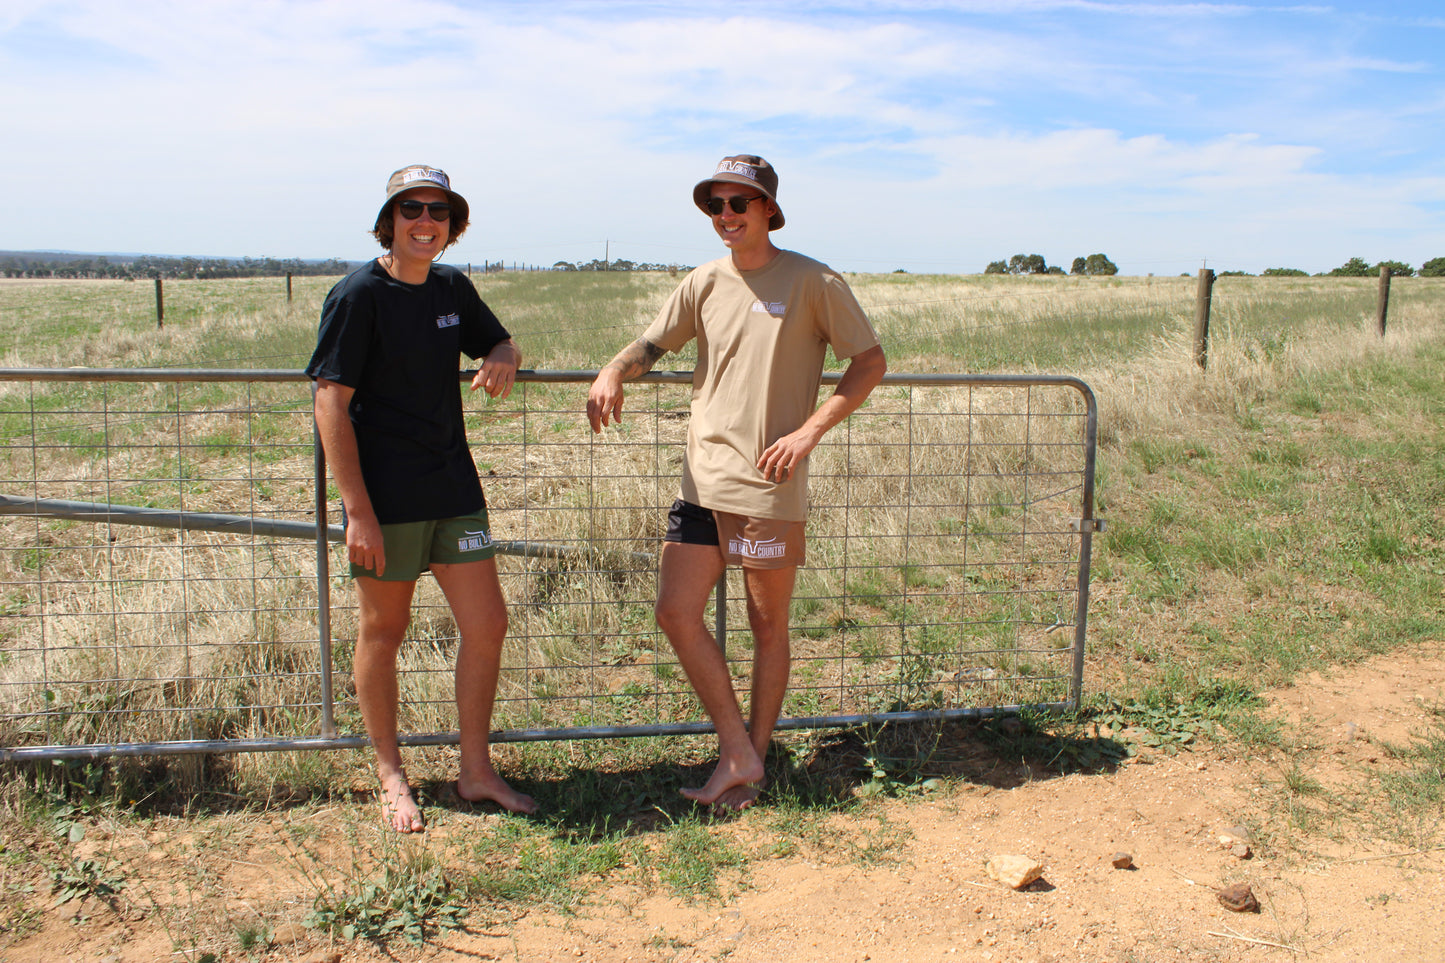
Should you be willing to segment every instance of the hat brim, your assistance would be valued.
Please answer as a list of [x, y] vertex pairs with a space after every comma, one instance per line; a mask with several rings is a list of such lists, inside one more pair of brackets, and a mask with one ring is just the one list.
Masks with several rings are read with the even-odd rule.
[[774, 196], [761, 186], [758, 182], [737, 174], [722, 173], [698, 183], [693, 189], [694, 204], [705, 214], [711, 216], [707, 209], [706, 204], [711, 197], [711, 186], [717, 183], [732, 183], [754, 188], [774, 203], [775, 213], [769, 220], [769, 231], [778, 230], [784, 226], [785, 220], [783, 213]]

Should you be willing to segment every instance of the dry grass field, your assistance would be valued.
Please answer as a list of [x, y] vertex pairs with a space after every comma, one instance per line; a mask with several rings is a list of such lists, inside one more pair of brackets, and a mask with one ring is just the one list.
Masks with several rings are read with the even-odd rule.
[[[0, 959], [204, 959], [1067, 960], [1246, 959], [1267, 954], [1339, 961], [1377, 955], [1383, 937], [1400, 959], [1438, 959], [1445, 782], [1445, 550], [1445, 282], [1396, 278], [1386, 337], [1374, 332], [1372, 279], [1221, 278], [1216, 284], [1208, 371], [1192, 364], [1193, 279], [861, 276], [849, 278], [882, 334], [893, 371], [1070, 374], [1089, 383], [1100, 405], [1097, 509], [1109, 527], [1095, 539], [1084, 704], [1075, 714], [788, 733], [778, 739], [764, 805], [719, 823], [687, 808], [675, 791], [708, 770], [708, 739], [679, 738], [508, 745], [497, 752], [504, 772], [544, 805], [533, 820], [472, 810], [447, 794], [453, 749], [415, 749], [411, 768], [428, 808], [429, 832], [403, 841], [380, 831], [362, 751], [11, 765], [0, 785]], [[301, 279], [289, 305], [277, 280], [168, 284], [165, 328], [156, 329], [150, 286], [117, 282], [0, 282], [0, 352], [5, 366], [300, 368], [308, 355], [326, 279]], [[593, 369], [634, 336], [675, 280], [667, 276], [534, 275], [478, 276], [476, 284], [540, 369]], [[291, 465], [306, 412], [291, 390], [269, 385], [250, 400], [274, 415], [257, 450], [275, 454], [265, 492], [227, 490], [221, 467], [193, 466], [230, 505], [264, 509], [307, 482]], [[598, 452], [578, 448], [577, 388], [532, 385], [531, 404], [547, 414], [520, 427], [553, 460], [551, 488], [495, 497], [567, 500], [569, 480], [599, 470]], [[276, 599], [251, 599], [245, 619], [188, 627], [233, 641], [253, 674], [286, 677], [287, 652], [242, 644], [308, 619], [297, 583], [275, 580]], [[607, 638], [645, 632], [646, 596], [633, 581], [588, 576], [636, 604], [590, 627]], [[1007, 852], [1043, 862], [1044, 880], [1016, 893], [982, 873], [984, 859]], [[618, 512], [586, 536], [629, 549], [656, 537], [644, 516]], [[861, 582], [810, 588], [799, 624], [823, 624]], [[656, 478], [618, 438], [601, 456], [607, 477]], [[1238, 881], [1252, 885], [1263, 912], [1234, 915], [1214, 900], [1214, 889]], [[449, 729], [445, 700], [421, 697], [418, 727]], [[508, 593], [524, 609], [545, 586], [523, 567]], [[164, 611], [168, 573], [160, 572], [134, 611]], [[445, 651], [426, 652], [418, 677], [445, 683]], [[1248, 859], [1218, 840], [1237, 827], [1250, 839]], [[223, 592], [225, 566], [187, 576]], [[899, 584], [927, 587], [927, 553]], [[563, 512], [545, 539], [578, 540]], [[1131, 851], [1137, 870], [1111, 869], [1115, 850]], [[198, 430], [220, 438], [229, 430], [221, 414]], [[139, 389], [125, 406], [168, 403]], [[833, 643], [802, 631], [800, 649]], [[0, 402], [25, 389], [0, 383]]]

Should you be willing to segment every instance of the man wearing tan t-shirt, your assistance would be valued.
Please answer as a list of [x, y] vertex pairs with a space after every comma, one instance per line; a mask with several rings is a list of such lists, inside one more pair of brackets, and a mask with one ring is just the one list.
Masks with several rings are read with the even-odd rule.
[[[737, 154], [720, 162], [713, 176], [697, 184], [692, 195], [731, 254], [690, 272], [643, 335], [604, 366], [588, 393], [588, 417], [594, 433], [622, 415], [623, 383], [647, 373], [664, 354], [696, 338], [698, 355], [680, 497], [673, 506], [661, 555], [656, 616], [719, 735], [720, 761], [704, 787], [683, 789], [686, 798], [721, 809], [740, 810], [754, 803], [764, 776], [764, 757], [786, 693], [790, 664], [788, 620], [797, 566], [805, 561], [804, 527], [807, 511], [807, 458], [822, 436], [862, 404], [886, 372], [886, 358], [872, 327], [842, 277], [817, 261], [774, 247], [769, 233], [785, 225], [776, 197], [777, 175], [765, 159]], [[742, 566], [755, 653], [748, 720], [745, 724], [725, 661], [703, 618], [707, 598], [729, 563]], [[836, 357], [850, 360], [834, 394], [815, 408], [825, 355], [830, 345]]]

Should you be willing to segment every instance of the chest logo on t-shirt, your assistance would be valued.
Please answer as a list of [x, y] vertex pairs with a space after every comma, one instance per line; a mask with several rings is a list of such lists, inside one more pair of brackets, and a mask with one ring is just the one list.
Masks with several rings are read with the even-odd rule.
[[439, 329], [443, 329], [459, 325], [460, 321], [459, 315], [454, 313], [437, 317], [436, 324]]
[[783, 316], [786, 312], [787, 307], [785, 302], [767, 302], [760, 300], [755, 300], [751, 307], [751, 311], [757, 313], [764, 313], [779, 317]]

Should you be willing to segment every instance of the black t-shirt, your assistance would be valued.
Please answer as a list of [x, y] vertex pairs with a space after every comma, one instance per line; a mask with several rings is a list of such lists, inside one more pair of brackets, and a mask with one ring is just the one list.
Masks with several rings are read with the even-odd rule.
[[434, 263], [425, 282], [416, 286], [395, 280], [374, 260], [337, 283], [324, 302], [317, 348], [305, 372], [355, 389], [348, 411], [356, 435], [362, 475], [378, 521], [385, 524], [448, 518], [476, 511], [483, 505], [482, 490], [465, 436], [460, 395], [460, 351], [481, 359], [509, 335], [462, 271]]

